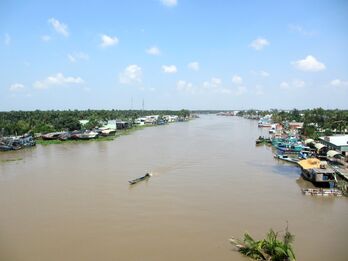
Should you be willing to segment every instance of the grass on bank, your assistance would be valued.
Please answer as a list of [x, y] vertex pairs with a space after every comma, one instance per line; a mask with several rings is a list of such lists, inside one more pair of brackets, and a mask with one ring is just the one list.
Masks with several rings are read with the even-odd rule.
[[0, 162], [11, 162], [23, 160], [22, 158], [13, 158], [9, 159], [1, 159]]

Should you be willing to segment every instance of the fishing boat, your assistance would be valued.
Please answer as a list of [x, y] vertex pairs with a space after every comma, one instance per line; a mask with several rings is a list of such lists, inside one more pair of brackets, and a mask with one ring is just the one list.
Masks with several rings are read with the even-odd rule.
[[146, 173], [144, 176], [128, 181], [130, 184], [131, 185], [133, 185], [138, 183], [144, 180], [145, 180], [149, 179], [152, 175], [150, 173]]
[[295, 158], [290, 157], [287, 155], [280, 154], [276, 154], [275, 153], [274, 158], [278, 159], [292, 163], [293, 163], [297, 164], [299, 160]]
[[77, 134], [77, 138], [83, 140], [87, 140], [97, 138], [99, 135], [99, 133], [92, 131], [86, 131], [86, 132], [79, 134]]
[[115, 134], [116, 133], [116, 129], [102, 129], [100, 134], [102, 135], [100, 136], [110, 136]]
[[0, 144], [0, 151], [8, 151], [13, 150], [13, 147], [8, 145], [2, 144]]
[[336, 189], [332, 189], [314, 188], [303, 188], [302, 191], [303, 194], [307, 195], [311, 195], [311, 196], [315, 195], [322, 196], [342, 196], [342, 192], [340, 190]]
[[44, 140], [56, 140], [58, 139], [60, 135], [64, 134], [66, 132], [53, 132], [51, 133], [44, 134], [40, 137]]

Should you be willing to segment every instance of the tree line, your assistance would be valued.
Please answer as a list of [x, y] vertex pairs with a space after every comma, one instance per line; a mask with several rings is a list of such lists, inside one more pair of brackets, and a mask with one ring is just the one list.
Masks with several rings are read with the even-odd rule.
[[9, 135], [22, 135], [26, 133], [45, 133], [66, 130], [80, 130], [82, 127], [79, 120], [89, 120], [89, 123], [83, 128], [92, 128], [96, 126], [101, 122], [105, 122], [116, 119], [128, 121], [133, 121], [134, 119], [148, 115], [176, 115], [180, 117], [188, 117], [191, 113], [187, 110], [174, 111], [170, 110], [116, 110], [66, 110], [62, 111], [56, 110], [43, 111], [39, 110], [31, 111], [18, 111], [0, 112], [0, 135], [6, 136]]

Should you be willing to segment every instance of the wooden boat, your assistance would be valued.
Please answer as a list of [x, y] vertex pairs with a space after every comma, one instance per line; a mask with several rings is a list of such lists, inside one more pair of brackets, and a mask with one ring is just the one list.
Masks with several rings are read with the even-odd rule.
[[274, 158], [278, 159], [292, 163], [293, 163], [297, 164], [299, 160], [295, 158], [290, 157], [287, 155], [277, 154], [273, 156], [275, 157]]
[[60, 135], [64, 134], [66, 132], [53, 132], [51, 133], [44, 134], [40, 137], [44, 140], [56, 140], [58, 139]]
[[13, 150], [12, 146], [6, 145], [4, 145], [0, 144], [0, 151], [8, 151]]
[[146, 180], [151, 177], [151, 174], [150, 173], [146, 173], [145, 175], [136, 179], [128, 181], [130, 184], [131, 185], [133, 185], [139, 183], [141, 181]]
[[106, 129], [102, 130], [100, 134], [102, 135], [100, 136], [110, 136], [115, 134], [116, 132], [116, 130], [114, 129]]
[[331, 189], [313, 188], [303, 188], [302, 191], [303, 194], [307, 195], [311, 195], [311, 196], [315, 195], [322, 196], [342, 196], [342, 192], [340, 190], [336, 189]]

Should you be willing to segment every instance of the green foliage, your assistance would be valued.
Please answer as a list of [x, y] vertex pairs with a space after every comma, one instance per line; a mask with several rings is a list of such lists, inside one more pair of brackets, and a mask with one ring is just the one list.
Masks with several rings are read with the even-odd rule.
[[92, 118], [89, 119], [88, 123], [87, 123], [82, 127], [85, 129], [92, 129], [96, 127], [99, 127], [100, 125], [100, 121], [102, 120], [97, 120], [97, 119], [92, 117]]
[[308, 137], [317, 140], [319, 136], [316, 130], [316, 127], [314, 125], [310, 125], [304, 124], [304, 135]]
[[178, 116], [184, 117], [185, 118], [189, 116], [190, 114], [191, 113], [187, 110], [183, 109], [178, 112]]
[[324, 135], [327, 136], [331, 136], [333, 133], [330, 129], [327, 129], [324, 131]]
[[131, 110], [84, 110], [80, 111], [76, 110], [56, 111], [55, 110], [45, 111], [35, 110], [37, 111], [18, 111], [0, 112], [0, 131], [4, 136], [11, 135], [21, 135], [30, 131], [37, 133], [43, 133], [66, 130], [77, 130], [81, 128], [79, 120], [86, 119], [91, 119], [88, 128], [92, 128], [98, 125], [99, 121], [106, 122], [104, 121], [118, 119], [127, 121], [131, 121], [139, 117], [150, 115], [165, 115], [167, 114], [185, 117], [191, 113], [187, 110], [176, 111], [162, 110], [164, 111], [153, 110], [149, 111]]
[[48, 124], [41, 123], [39, 124], [33, 128], [33, 132], [36, 133], [45, 133], [54, 132], [54, 130], [55, 130], [53, 126]]
[[239, 252], [253, 259], [258, 260], [282, 261], [295, 260], [295, 255], [291, 245], [294, 240], [294, 236], [289, 232], [287, 226], [282, 240], [278, 240], [279, 234], [271, 229], [267, 234], [265, 239], [256, 241], [247, 233], [244, 234], [243, 240], [230, 239], [231, 243], [237, 246]]

